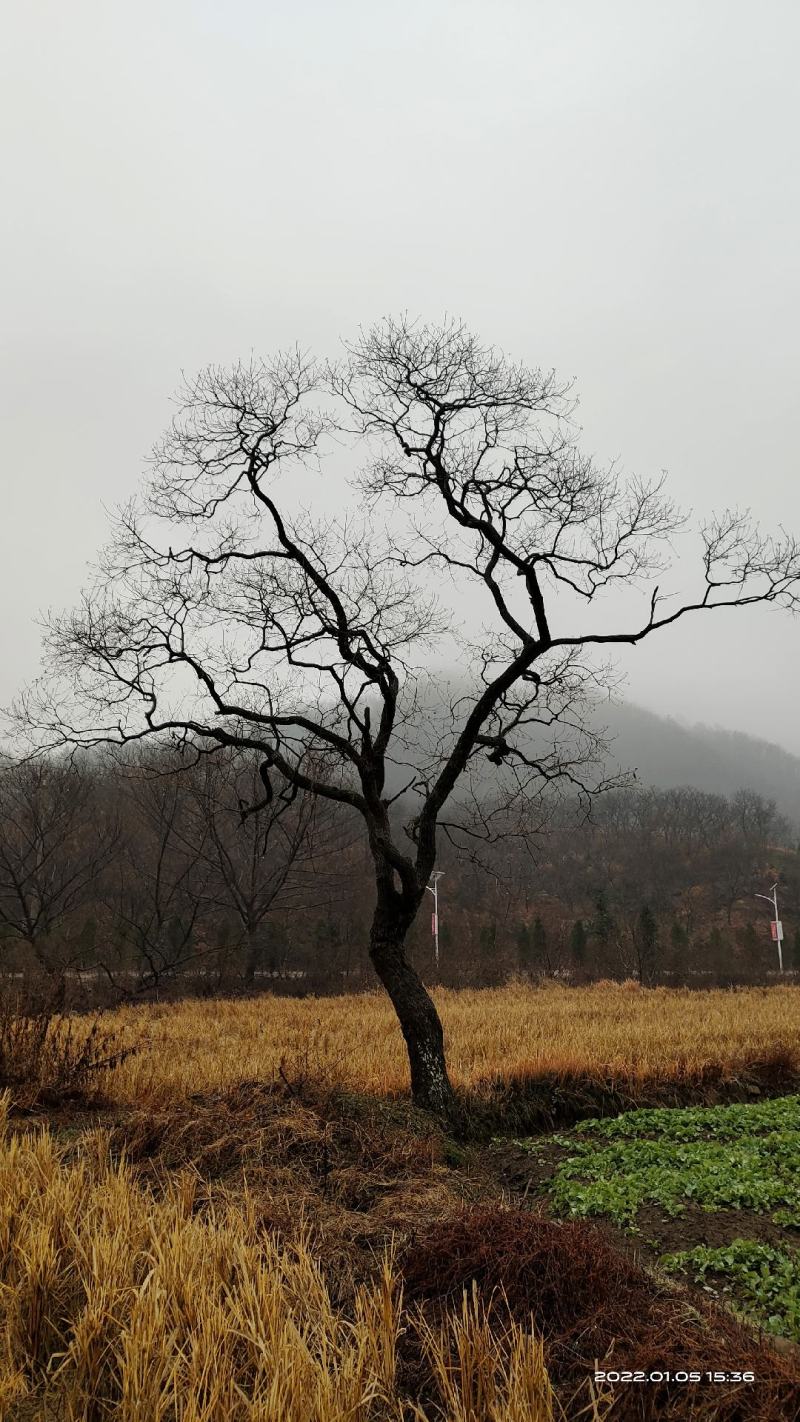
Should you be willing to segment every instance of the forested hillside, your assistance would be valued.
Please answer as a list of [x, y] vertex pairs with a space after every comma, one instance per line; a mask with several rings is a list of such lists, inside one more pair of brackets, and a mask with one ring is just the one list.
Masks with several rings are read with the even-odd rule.
[[[187, 992], [251, 991], [330, 992], [370, 986], [374, 979], [366, 951], [373, 895], [363, 831], [348, 807], [316, 802], [274, 779], [265, 783], [257, 758], [232, 751], [193, 759], [167, 750], [106, 761], [7, 763], [0, 775], [0, 969], [11, 983], [35, 981], [77, 1004]], [[412, 930], [411, 951], [426, 980], [453, 985], [490, 985], [515, 976], [558, 976], [568, 981], [634, 977], [645, 983], [766, 981], [777, 966], [768, 905], [756, 897], [777, 881], [785, 932], [785, 967], [800, 966], [800, 868], [796, 828], [764, 790], [783, 753], [747, 739], [738, 763], [744, 783], [729, 794], [681, 783], [680, 749], [699, 757], [705, 732], [671, 734], [671, 724], [627, 709], [619, 717], [618, 758], [636, 744], [634, 731], [668, 788], [639, 784], [600, 795], [591, 805], [575, 794], [539, 804], [502, 834], [440, 835], [440, 962], [435, 960], [431, 918], [423, 913]], [[707, 757], [707, 776], [734, 776], [734, 761]], [[414, 805], [400, 798], [392, 810], [398, 826], [408, 821]], [[768, 774], [760, 783], [755, 775], [760, 749]], [[701, 782], [700, 760], [685, 763]]]

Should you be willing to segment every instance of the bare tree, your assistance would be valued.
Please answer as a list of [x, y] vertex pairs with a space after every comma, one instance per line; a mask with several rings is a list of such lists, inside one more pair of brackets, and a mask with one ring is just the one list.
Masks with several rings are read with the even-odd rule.
[[118, 835], [116, 818], [97, 793], [92, 777], [74, 764], [58, 764], [47, 758], [23, 763], [4, 762], [0, 768], [0, 924], [30, 946], [39, 964], [47, 973], [62, 970], [68, 963], [66, 932], [72, 918], [96, 895], [98, 881], [115, 852]]
[[[364, 818], [373, 862], [376, 899], [370, 939], [371, 961], [397, 1012], [407, 1046], [415, 1101], [447, 1116], [456, 1112], [437, 1010], [403, 949], [436, 859], [437, 832], [492, 834], [491, 819], [476, 830], [452, 811], [456, 788], [491, 771], [507, 828], [510, 806], [530, 801], [559, 780], [591, 790], [595, 750], [580, 713], [596, 674], [590, 655], [639, 642], [692, 613], [764, 602], [797, 605], [800, 550], [793, 539], [764, 537], [743, 514], [725, 513], [702, 526], [698, 592], [679, 602], [667, 600], [660, 583], [668, 541], [684, 523], [661, 486], [598, 467], [579, 447], [569, 386], [551, 374], [511, 363], [453, 321], [437, 327], [388, 319], [359, 337], [338, 366], [321, 370], [300, 354], [203, 373], [185, 388], [172, 428], [158, 450], [144, 497], [119, 515], [114, 540], [80, 609], [49, 626], [49, 684], [25, 698], [20, 714], [59, 741], [118, 740], [169, 733], [203, 744], [247, 748], [298, 790], [349, 805]], [[310, 469], [329, 434], [353, 451], [366, 517], [317, 519], [292, 512], [281, 483]], [[433, 710], [422, 688], [425, 647], [447, 633], [474, 670], [473, 688]], [[620, 583], [641, 595], [644, 609], [619, 625], [602, 624], [593, 607], [605, 590]], [[463, 598], [477, 585], [487, 623], [474, 643], [461, 634]], [[402, 833], [391, 824], [391, 800], [404, 773], [415, 805]], [[430, 573], [455, 592], [450, 617], [430, 590]]]
[[719, 901], [726, 910], [727, 922], [731, 923], [733, 908], [738, 899], [754, 894], [759, 872], [763, 866], [768, 845], [778, 840], [785, 842], [789, 835], [789, 824], [778, 812], [774, 801], [765, 799], [752, 790], [742, 789], [737, 792], [726, 806], [727, 814], [723, 828], [714, 841], [710, 858], [710, 873]]
[[[116, 927], [133, 953], [136, 992], [158, 990], [164, 982], [209, 959], [210, 950], [198, 931], [207, 871], [203, 862], [204, 834], [195, 840], [195, 826], [190, 826], [189, 784], [176, 757], [140, 755], [126, 764], [117, 787], [123, 807], [124, 830], [110, 885], [109, 905]], [[127, 969], [106, 954], [100, 957], [101, 966], [112, 985], [122, 992], [131, 993]]]
[[252, 752], [224, 746], [215, 755], [203, 755], [188, 773], [193, 815], [188, 829], [189, 841], [206, 870], [204, 900], [211, 909], [228, 913], [239, 926], [239, 944], [244, 946], [244, 980], [252, 985], [264, 955], [263, 929], [266, 919], [275, 912], [326, 905], [346, 893], [348, 876], [343, 870], [342, 857], [353, 840], [353, 814], [345, 816], [344, 808], [320, 799], [293, 782], [262, 774], [263, 761]]

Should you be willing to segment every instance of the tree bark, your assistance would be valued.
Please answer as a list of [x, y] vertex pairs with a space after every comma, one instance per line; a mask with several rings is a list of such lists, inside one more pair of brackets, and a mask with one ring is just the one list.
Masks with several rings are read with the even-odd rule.
[[437, 1010], [420, 977], [405, 955], [404, 940], [415, 913], [379, 903], [374, 915], [370, 938], [370, 957], [376, 972], [394, 1006], [405, 1041], [409, 1059], [413, 1100], [416, 1105], [432, 1112], [453, 1126], [458, 1123], [459, 1113], [456, 1098], [448, 1075], [445, 1056], [443, 1028]]

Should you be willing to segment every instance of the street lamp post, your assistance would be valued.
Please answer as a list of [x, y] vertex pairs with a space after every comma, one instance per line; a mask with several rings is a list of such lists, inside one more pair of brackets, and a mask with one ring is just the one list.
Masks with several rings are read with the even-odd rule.
[[432, 876], [433, 884], [426, 885], [427, 890], [432, 893], [434, 900], [434, 906], [432, 918], [432, 932], [434, 940], [435, 962], [437, 970], [439, 965], [439, 932], [438, 909], [438, 881], [443, 875], [444, 871], [435, 871]]
[[774, 919], [774, 935], [776, 940], [778, 953], [779, 971], [782, 975], [783, 970], [782, 947], [782, 941], [783, 933], [782, 924], [779, 918], [777, 895], [777, 882], [772, 887], [769, 895], [763, 894], [757, 894], [754, 896], [763, 899], [769, 903], [773, 909]]

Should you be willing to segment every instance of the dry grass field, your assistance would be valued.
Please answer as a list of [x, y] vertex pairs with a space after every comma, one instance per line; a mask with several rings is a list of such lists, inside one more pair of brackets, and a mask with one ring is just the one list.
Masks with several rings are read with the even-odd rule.
[[[10, 1422], [458, 1422], [537, 1422], [701, 1416], [712, 1422], [766, 1422], [800, 1407], [796, 1367], [742, 1325], [674, 1282], [660, 1282], [593, 1225], [550, 1219], [513, 1194], [485, 1129], [459, 1142], [409, 1108], [400, 1033], [381, 995], [337, 999], [210, 1001], [123, 1008], [100, 1019], [118, 1047], [136, 1048], [117, 1065], [65, 1088], [56, 1083], [60, 1033], [78, 1043], [87, 1021], [56, 1024], [37, 1055], [31, 1080], [4, 1093], [0, 1137], [0, 1416]], [[455, 1082], [477, 1107], [496, 1098], [502, 1131], [503, 1090], [540, 1085], [577, 1108], [593, 1080], [628, 1100], [660, 1087], [689, 1097], [753, 1090], [771, 1073], [800, 1082], [800, 989], [694, 993], [608, 985], [576, 990], [516, 985], [490, 992], [438, 992]], [[591, 1382], [598, 1358], [608, 1367], [750, 1367], [758, 1373], [759, 1388], [617, 1390]]]
[[[514, 985], [492, 990], [439, 991], [434, 994], [444, 1023], [451, 1074], [457, 1087], [475, 1089], [509, 1081], [552, 1076], [606, 1080], [632, 1092], [652, 1081], [702, 1082], [707, 1074], [734, 1074], [776, 1056], [800, 1071], [800, 987], [697, 992], [666, 989], [641, 990], [635, 985], [601, 984], [583, 989]], [[271, 1079], [281, 1070], [332, 1081], [344, 1088], [386, 1096], [407, 1091], [408, 1073], [403, 1044], [393, 1011], [383, 992], [349, 997], [297, 999], [264, 996], [244, 1001], [205, 1001], [122, 1009], [106, 1018], [124, 1043], [144, 1047], [112, 1073], [105, 1086], [118, 1103], [167, 1103], [187, 1094], [231, 1087], [242, 1081]]]

